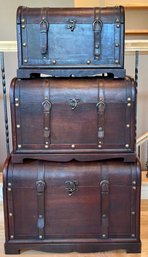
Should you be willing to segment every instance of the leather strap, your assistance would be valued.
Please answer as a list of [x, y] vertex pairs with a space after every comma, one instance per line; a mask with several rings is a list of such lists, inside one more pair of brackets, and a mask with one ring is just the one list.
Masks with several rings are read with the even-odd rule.
[[101, 35], [102, 25], [103, 25], [101, 20], [100, 17], [101, 9], [99, 8], [95, 8], [94, 11], [94, 20], [93, 24], [94, 38], [94, 57], [95, 59], [99, 59], [100, 58], [101, 50]]
[[101, 202], [101, 237], [105, 239], [109, 237], [109, 220], [108, 222], [109, 216], [109, 187], [108, 170], [108, 166], [103, 164], [102, 163], [101, 170], [101, 179], [100, 184]]
[[38, 162], [38, 177], [36, 183], [37, 197], [38, 215], [37, 225], [38, 231], [38, 235], [39, 239], [44, 239], [44, 235], [45, 219], [45, 174], [44, 163], [42, 162]]
[[104, 133], [104, 126], [105, 112], [104, 91], [104, 85], [103, 81], [98, 80], [98, 102], [96, 106], [97, 106], [98, 114], [98, 139], [100, 147], [101, 148], [103, 143]]
[[46, 18], [47, 14], [46, 16], [46, 9], [44, 8], [41, 9], [41, 14], [40, 29], [40, 44], [41, 54], [44, 55], [47, 53], [48, 49], [48, 30], [49, 26], [48, 22]]
[[42, 102], [44, 115], [44, 131], [43, 135], [44, 133], [45, 148], [49, 148], [48, 147], [50, 143], [50, 122], [51, 106], [51, 102], [49, 101], [50, 97], [50, 87], [49, 80], [45, 80], [45, 82], [43, 86], [45, 88], [43, 89], [44, 95], [44, 101]]

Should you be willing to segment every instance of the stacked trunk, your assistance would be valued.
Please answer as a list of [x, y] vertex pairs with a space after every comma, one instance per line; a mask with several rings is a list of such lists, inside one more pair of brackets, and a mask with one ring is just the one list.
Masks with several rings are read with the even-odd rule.
[[[124, 11], [123, 7], [107, 8], [33, 8], [19, 7], [17, 13], [18, 55], [19, 65], [16, 78], [12, 80], [10, 91], [12, 126], [13, 150], [10, 158], [6, 160], [4, 168], [4, 205], [6, 238], [5, 253], [18, 253], [23, 249], [32, 249], [53, 252], [68, 252], [72, 251], [89, 252], [124, 249], [128, 252], [140, 252], [141, 248], [140, 237], [140, 202], [141, 174], [140, 165], [135, 153], [136, 123], [136, 83], [132, 78], [125, 76], [124, 63]], [[41, 74], [45, 74], [46, 78], [42, 78]]]

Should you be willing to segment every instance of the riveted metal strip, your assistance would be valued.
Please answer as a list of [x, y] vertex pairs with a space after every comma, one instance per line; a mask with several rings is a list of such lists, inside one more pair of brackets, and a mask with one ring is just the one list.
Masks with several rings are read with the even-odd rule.
[[27, 17], [26, 12], [27, 8], [23, 7], [22, 10], [21, 23], [20, 27], [21, 26], [22, 43], [22, 63], [23, 65], [28, 64], [28, 49], [27, 34]]
[[131, 82], [130, 80], [126, 82], [126, 108], [125, 106], [126, 110], [126, 116], [125, 133], [125, 149], [129, 150], [131, 146], [131, 119], [133, 104], [132, 93], [131, 86]]
[[121, 41], [120, 43], [121, 35], [121, 25], [120, 21], [119, 8], [117, 7], [116, 6], [115, 11], [116, 16], [115, 19], [114, 34], [114, 50], [115, 48], [114, 55], [114, 63], [117, 65], [121, 64], [120, 63], [120, 53], [121, 45], [120, 47]]
[[102, 163], [101, 170], [101, 178], [100, 185], [101, 203], [101, 236], [104, 240], [105, 239], [109, 237], [109, 181], [108, 166], [103, 164]]
[[16, 143], [16, 148], [17, 150], [21, 150], [22, 148], [22, 143], [21, 128], [21, 106], [20, 91], [20, 83], [16, 83], [15, 88], [14, 104], [15, 108], [16, 122], [15, 127], [16, 125], [16, 140], [17, 138]]
[[14, 230], [14, 217], [13, 202], [14, 198], [13, 197], [13, 165], [11, 165], [13, 164], [9, 165], [8, 177], [7, 184], [7, 188], [8, 204], [8, 209], [9, 225], [9, 236], [11, 240], [14, 239], [15, 235]]
[[37, 205], [38, 211], [37, 209], [38, 215], [37, 223], [38, 233], [38, 238], [40, 239], [44, 239], [44, 235], [45, 219], [45, 171], [44, 162], [38, 162], [38, 177], [36, 182], [37, 198]]
[[137, 175], [135, 165], [131, 164], [131, 179], [132, 177], [131, 186], [131, 237], [134, 238], [136, 237], [136, 210], [137, 194]]

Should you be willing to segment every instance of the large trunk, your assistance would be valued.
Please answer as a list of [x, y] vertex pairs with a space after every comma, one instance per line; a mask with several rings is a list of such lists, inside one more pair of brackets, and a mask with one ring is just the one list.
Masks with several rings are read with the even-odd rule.
[[123, 7], [95, 8], [33, 8], [19, 7], [17, 13], [17, 25], [18, 47], [18, 53], [19, 65], [18, 76], [23, 78], [29, 76], [34, 73], [44, 73], [56, 76], [62, 76], [66, 77], [72, 74], [76, 76], [83, 76], [94, 75], [100, 73], [111, 73], [118, 77], [124, 77], [125, 73], [124, 68], [124, 11]]
[[113, 249], [122, 248], [128, 249], [127, 244], [133, 246], [140, 243], [139, 234], [140, 184], [140, 170], [139, 163], [129, 164], [119, 161], [91, 162], [78, 162], [74, 161], [66, 163], [47, 162], [37, 161], [27, 161], [23, 164], [17, 164], [7, 163], [4, 172], [4, 188], [5, 210], [7, 243], [12, 245], [27, 243], [28, 248], [36, 248], [35, 244], [49, 244], [49, 252], [50, 250], [50, 244], [59, 246], [67, 242], [70, 252], [78, 244], [88, 245], [95, 242], [99, 251], [101, 244], [110, 243]]
[[133, 80], [129, 78], [123, 80], [111, 79], [101, 79], [93, 78], [85, 79], [73, 78], [63, 79], [41, 79], [23, 80], [13, 79], [11, 86], [11, 101], [14, 155], [20, 157], [22, 153], [22, 158], [37, 158], [51, 160], [55, 159], [62, 161], [66, 161], [74, 159], [81, 160], [96, 160], [106, 158], [127, 158], [132, 162], [135, 148], [136, 114], [136, 86]]

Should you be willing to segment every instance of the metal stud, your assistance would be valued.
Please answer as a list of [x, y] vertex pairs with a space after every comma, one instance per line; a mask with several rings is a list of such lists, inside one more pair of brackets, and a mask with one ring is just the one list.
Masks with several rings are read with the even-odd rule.
[[56, 60], [54, 58], [52, 61], [52, 64], [56, 64]]
[[126, 124], [126, 127], [129, 128], [130, 126], [130, 124]]
[[129, 148], [129, 144], [126, 144], [125, 147], [128, 148]]
[[21, 22], [24, 23], [25, 21], [24, 17], [23, 19], [22, 17]]
[[23, 23], [21, 27], [24, 29], [25, 27], [25, 25]]
[[117, 60], [116, 58], [115, 63], [118, 64], [119, 62], [118, 58]]
[[117, 24], [116, 27], [119, 28], [120, 26], [120, 24]]
[[133, 214], [131, 215], [135, 215], [135, 211], [130, 212]]
[[136, 186], [133, 186], [133, 190], [136, 190]]
[[39, 215], [39, 218], [42, 218], [43, 216], [44, 215]]
[[12, 185], [9, 181], [8, 186], [12, 186]]
[[133, 234], [130, 236], [134, 238], [135, 236], [135, 234]]
[[128, 96], [127, 101], [131, 101], [131, 98], [129, 97]]
[[45, 56], [43, 56], [43, 59], [47, 59], [47, 57]]
[[96, 44], [95, 47], [97, 50], [99, 48], [99, 44]]
[[116, 42], [115, 47], [119, 47], [119, 43], [117, 43]]
[[16, 127], [19, 128], [20, 128], [20, 124], [17, 124]]
[[44, 99], [47, 100], [48, 98], [46, 95]]
[[131, 105], [131, 103], [128, 103], [127, 106], [130, 107]]
[[48, 145], [48, 141], [46, 141], [45, 144]]
[[116, 18], [116, 23], [119, 23], [120, 22], [119, 18]]
[[107, 216], [108, 215], [104, 214], [103, 213], [102, 218], [106, 218]]
[[8, 188], [8, 191], [11, 191], [11, 188]]
[[102, 234], [102, 237], [105, 238], [106, 236], [106, 234]]
[[98, 148], [102, 148], [102, 145], [100, 144], [99, 143]]
[[9, 237], [12, 239], [15, 237], [12, 235]]
[[50, 146], [46, 145], [43, 147], [47, 148]]
[[19, 99], [17, 98], [15, 98], [15, 102], [19, 101]]
[[99, 140], [99, 144], [102, 144], [101, 140], [100, 142]]
[[73, 144], [70, 146], [74, 149], [75, 148], [75, 144]]
[[99, 56], [96, 56], [95, 59], [99, 59]]
[[44, 237], [41, 235], [39, 235], [39, 239], [42, 239]]
[[88, 59], [86, 63], [89, 64], [92, 62], [89, 60]]
[[19, 103], [16, 103], [15, 106], [18, 107], [19, 105]]
[[136, 185], [136, 181], [133, 181], [132, 184], [135, 185]]
[[21, 148], [22, 147], [19, 143], [18, 146], [18, 148]]
[[9, 216], [12, 217], [14, 215], [11, 213], [9, 213]]
[[25, 43], [23, 43], [23, 47], [26, 47], [28, 45]]
[[29, 61], [26, 59], [24, 59], [24, 63], [27, 63]]

